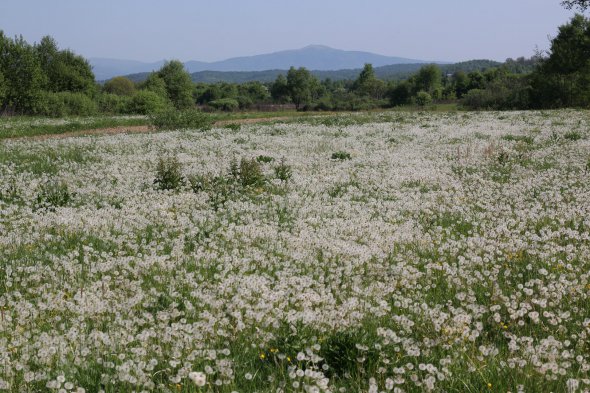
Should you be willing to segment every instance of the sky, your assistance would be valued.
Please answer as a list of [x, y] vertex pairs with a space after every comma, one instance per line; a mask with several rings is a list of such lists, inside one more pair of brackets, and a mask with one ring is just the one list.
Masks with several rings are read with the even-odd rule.
[[312, 44], [326, 45], [338, 49], [368, 51], [384, 55], [434, 61], [458, 61], [483, 58], [502, 61], [509, 57], [532, 56], [537, 47], [542, 50], [549, 48], [549, 36], [557, 35], [557, 28], [568, 21], [574, 13], [563, 8], [557, 0], [288, 0], [0, 0], [0, 29], [9, 36], [22, 35], [28, 42], [38, 42], [45, 34], [54, 37], [61, 48], [68, 48], [84, 56], [150, 61], [166, 59], [213, 61], [303, 47]]

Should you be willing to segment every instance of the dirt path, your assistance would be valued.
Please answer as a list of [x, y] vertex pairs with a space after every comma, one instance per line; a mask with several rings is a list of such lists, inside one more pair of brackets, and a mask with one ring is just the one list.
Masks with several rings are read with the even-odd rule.
[[[110, 135], [126, 133], [144, 133], [154, 131], [153, 127], [146, 125], [142, 125], [138, 126], [121, 126], [105, 128], [81, 130], [56, 134], [48, 134], [31, 136], [8, 138], [3, 140], [36, 140], [59, 139], [74, 137], [96, 135]], [[222, 127], [229, 124], [252, 124], [265, 122], [280, 121], [292, 119], [294, 117], [284, 116], [280, 117], [254, 118], [216, 121], [213, 126]]]

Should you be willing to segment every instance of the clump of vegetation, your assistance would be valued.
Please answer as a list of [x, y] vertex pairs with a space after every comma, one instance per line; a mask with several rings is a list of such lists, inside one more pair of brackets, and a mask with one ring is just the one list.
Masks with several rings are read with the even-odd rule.
[[582, 134], [580, 132], [576, 131], [570, 131], [564, 134], [564, 138], [571, 141], [577, 141], [581, 139], [582, 138]]
[[275, 177], [280, 180], [284, 182], [287, 182], [292, 176], [292, 170], [291, 166], [287, 164], [285, 158], [282, 158], [280, 162], [274, 169]]
[[332, 152], [331, 158], [334, 160], [349, 160], [352, 158], [350, 153], [349, 153], [345, 151], [338, 151], [333, 153]]
[[228, 129], [234, 131], [239, 131], [241, 127], [241, 125], [236, 123], [229, 123], [231, 124], [227, 124], [222, 128]]
[[184, 179], [182, 173], [182, 167], [177, 157], [170, 156], [168, 157], [163, 157], [159, 158], [156, 170], [156, 176], [153, 183], [156, 189], [161, 190], [175, 190], [180, 188], [184, 183]]
[[213, 123], [211, 116], [196, 109], [180, 110], [169, 109], [167, 110], [157, 112], [149, 116], [150, 123], [155, 129], [162, 130], [183, 130], [187, 129], [200, 130], [205, 130], [210, 129]]
[[430, 94], [424, 91], [421, 91], [417, 93], [415, 100], [416, 104], [421, 107], [424, 107], [428, 105], [432, 102], [432, 98]]
[[263, 173], [259, 162], [254, 159], [248, 159], [242, 158], [239, 163], [236, 160], [232, 161], [230, 168], [230, 175], [240, 184], [244, 187], [252, 186], [257, 187], [261, 186], [265, 183], [266, 179]]
[[71, 202], [73, 196], [71, 192], [69, 191], [68, 186], [65, 182], [51, 181], [41, 186], [36, 198], [36, 208], [46, 208], [53, 211], [56, 207], [62, 207]]
[[507, 134], [509, 135], [505, 135], [500, 138], [507, 141], [522, 142], [528, 144], [532, 144], [534, 141], [534, 137], [530, 136], [522, 135], [517, 135]]
[[270, 163], [274, 161], [274, 158], [270, 156], [263, 155], [259, 155], [256, 159], [258, 163]]

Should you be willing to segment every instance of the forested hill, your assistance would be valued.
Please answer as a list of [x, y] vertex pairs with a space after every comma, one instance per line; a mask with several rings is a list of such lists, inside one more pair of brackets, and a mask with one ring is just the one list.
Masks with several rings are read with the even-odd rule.
[[[196, 72], [191, 74], [193, 82], [214, 83], [218, 82], [241, 83], [256, 81], [263, 82], [273, 82], [279, 74], [286, 75], [287, 70], [276, 70], [262, 71], [246, 71], [240, 72], [204, 71]], [[534, 61], [527, 59], [520, 58], [516, 60], [509, 59], [504, 63], [488, 60], [473, 60], [451, 64], [438, 64], [444, 74], [452, 74], [458, 71], [462, 71], [468, 73], [474, 71], [481, 71], [495, 67], [504, 66], [514, 73], [527, 73], [532, 71], [534, 67]], [[412, 64], [399, 64], [383, 66], [374, 68], [376, 77], [383, 80], [405, 80], [422, 67], [424, 63], [414, 63]], [[314, 76], [321, 80], [330, 79], [334, 81], [343, 80], [355, 80], [362, 69], [347, 69], [331, 71], [311, 71]], [[126, 76], [134, 82], [143, 82], [150, 73], [139, 73]]]

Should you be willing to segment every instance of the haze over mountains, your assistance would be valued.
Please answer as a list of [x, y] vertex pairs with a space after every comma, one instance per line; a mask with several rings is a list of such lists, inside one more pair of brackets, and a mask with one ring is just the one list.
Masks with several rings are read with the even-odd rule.
[[[361, 51], [350, 51], [340, 50], [320, 45], [311, 45], [300, 49], [286, 50], [272, 53], [242, 57], [237, 57], [214, 62], [188, 61], [184, 63], [187, 70], [191, 73], [206, 71], [226, 72], [231, 71], [249, 72], [271, 70], [285, 70], [292, 66], [299, 67], [305, 67], [311, 70], [323, 71], [361, 68], [366, 63], [370, 63], [375, 67], [398, 64], [419, 64], [430, 63], [430, 61], [387, 56]], [[142, 73], [157, 70], [164, 64], [164, 60], [152, 63], [129, 60], [98, 58], [89, 58], [97, 80], [106, 80], [116, 76]]]

